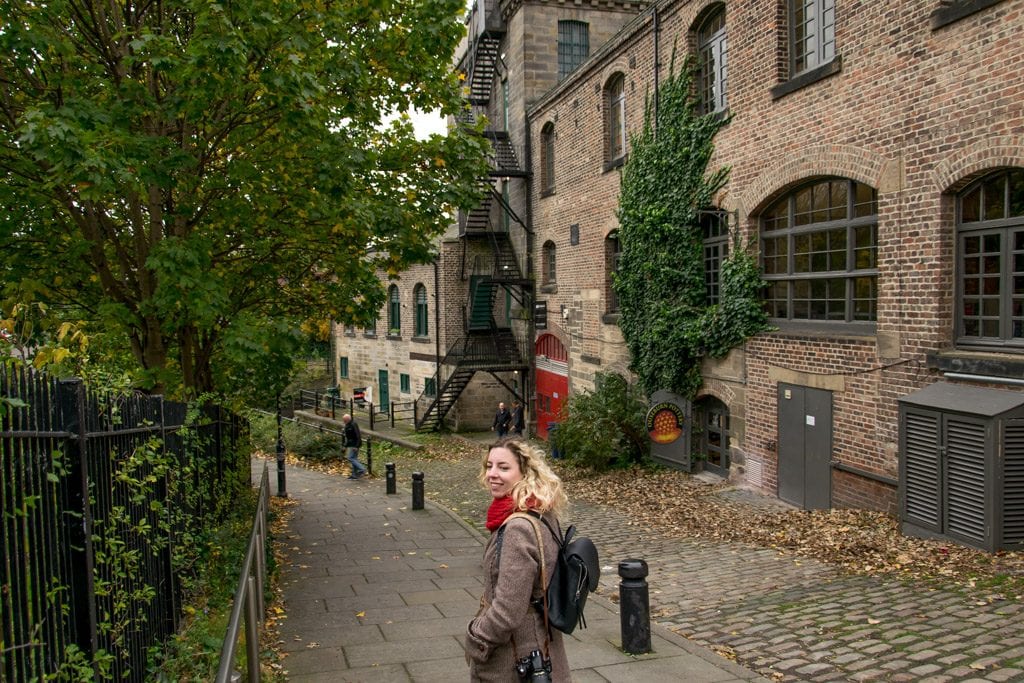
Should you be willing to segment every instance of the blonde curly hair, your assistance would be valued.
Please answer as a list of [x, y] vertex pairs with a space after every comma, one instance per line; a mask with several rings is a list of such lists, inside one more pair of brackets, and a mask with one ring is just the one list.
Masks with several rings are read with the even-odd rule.
[[489, 447], [483, 458], [479, 480], [483, 486], [487, 487], [487, 462], [491, 451], [497, 448], [507, 448], [516, 458], [524, 478], [514, 485], [510, 493], [516, 510], [523, 511], [527, 510], [527, 500], [531, 501], [531, 508], [542, 513], [550, 511], [559, 519], [568, 509], [568, 499], [563, 490], [561, 480], [548, 464], [543, 450], [521, 439], [513, 437], [500, 439]]

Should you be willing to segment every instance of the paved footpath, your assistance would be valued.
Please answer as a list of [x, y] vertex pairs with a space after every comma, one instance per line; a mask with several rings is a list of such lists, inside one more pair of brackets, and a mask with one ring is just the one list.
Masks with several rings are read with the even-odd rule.
[[[287, 557], [281, 571], [285, 616], [279, 623], [289, 680], [297, 682], [444, 682], [469, 680], [461, 638], [480, 601], [484, 536], [454, 514], [427, 501], [424, 510], [412, 510], [408, 490], [386, 496], [383, 478], [354, 481], [289, 465], [286, 491], [296, 501], [283, 542]], [[587, 605], [588, 627], [565, 639], [576, 683], [620, 682], [711, 682], [768, 681], [741, 666], [656, 624], [652, 626], [653, 653], [631, 657], [620, 650], [620, 619], [612, 601], [595, 594]], [[606, 567], [603, 582], [617, 584], [614, 568]], [[254, 461], [254, 468], [262, 469], [263, 461]]]

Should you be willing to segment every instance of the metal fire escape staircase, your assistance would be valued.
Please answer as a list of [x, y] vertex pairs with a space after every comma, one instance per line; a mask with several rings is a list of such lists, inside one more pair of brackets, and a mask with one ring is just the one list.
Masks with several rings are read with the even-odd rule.
[[[509, 231], [494, 227], [491, 216], [495, 205], [526, 231], [527, 227], [493, 184], [497, 178], [526, 178], [529, 174], [507, 131], [486, 130], [484, 134], [491, 143], [489, 178], [480, 179], [488, 189], [480, 204], [460, 217], [460, 237], [462, 241], [462, 277], [469, 287], [467, 309], [463, 314], [463, 335], [449, 346], [435, 376], [427, 385], [437, 394], [429, 397], [426, 390], [417, 400], [418, 406], [417, 430], [436, 430], [477, 372], [486, 371], [513, 394], [519, 393], [508, 385], [499, 373], [515, 371], [526, 374], [530, 367], [530, 346], [526, 338], [518, 338], [511, 327], [498, 319], [499, 296], [506, 291], [522, 306], [532, 309], [531, 294], [532, 282], [523, 275]], [[470, 104], [459, 118], [460, 123], [472, 125], [488, 105], [500, 58], [500, 43], [503, 32], [488, 22], [488, 29], [480, 31], [464, 61], [464, 70], [467, 76], [466, 101]], [[479, 259], [471, 265], [467, 264], [468, 242], [486, 240], [492, 258]], [[491, 23], [497, 16], [496, 3], [488, 0], [482, 6], [479, 1], [473, 10], [485, 6], [490, 8], [484, 19]]]

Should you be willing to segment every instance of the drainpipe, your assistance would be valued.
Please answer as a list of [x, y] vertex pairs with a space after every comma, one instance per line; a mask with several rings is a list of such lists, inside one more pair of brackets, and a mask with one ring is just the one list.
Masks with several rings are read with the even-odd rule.
[[[435, 376], [437, 380], [436, 384], [440, 385], [440, 371], [441, 359], [440, 352], [441, 348], [440, 343], [441, 334], [440, 319], [440, 309], [441, 305], [439, 291], [439, 261], [441, 257], [440, 249], [437, 257], [434, 261], [435, 307]], [[440, 390], [441, 386], [435, 386], [435, 396]]]
[[[527, 246], [525, 278], [531, 282], [528, 296], [523, 296], [527, 307], [527, 328], [526, 341], [527, 347], [524, 351], [529, 362], [529, 368], [523, 380], [523, 388], [524, 408], [528, 409], [529, 418], [526, 432], [536, 434], [536, 408], [535, 401], [530, 401], [535, 383], [535, 357], [533, 353], [534, 340], [536, 332], [534, 322], [534, 306], [536, 293], [534, 288], [533, 271], [534, 234], [532, 217], [533, 187], [533, 178], [531, 173], [526, 176], [526, 242]], [[531, 125], [528, 116], [524, 110], [526, 170], [532, 170], [532, 148]], [[532, 431], [530, 425], [534, 425]]]
[[657, 136], [659, 117], [659, 86], [660, 64], [660, 21], [657, 4], [653, 4], [652, 8], [653, 32], [654, 64], [654, 126], [655, 138]]

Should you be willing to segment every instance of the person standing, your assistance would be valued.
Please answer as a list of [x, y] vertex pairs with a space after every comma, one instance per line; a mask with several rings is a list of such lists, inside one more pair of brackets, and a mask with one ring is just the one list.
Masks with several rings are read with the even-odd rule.
[[358, 460], [359, 453], [362, 443], [361, 432], [359, 426], [349, 413], [342, 416], [343, 428], [343, 446], [346, 451], [346, 457], [351, 466], [351, 472], [348, 479], [355, 480], [360, 478], [366, 474], [367, 470], [365, 466]]
[[[539, 534], [530, 518], [514, 514], [528, 512], [541, 516], [555, 528], [568, 502], [559, 479], [546, 462], [543, 451], [521, 440], [510, 438], [491, 446], [483, 460], [479, 479], [493, 497], [485, 522], [492, 534], [484, 550], [484, 586], [480, 609], [467, 627], [465, 642], [471, 681], [521, 681], [516, 668], [519, 664], [528, 672], [548, 670], [551, 682], [562, 683], [572, 680], [561, 631], [546, 627], [543, 610], [535, 607], [545, 596], [559, 549], [554, 536], [541, 524]], [[541, 572], [542, 552], [545, 572]], [[529, 674], [525, 680], [535, 680]]]
[[492, 431], [496, 431], [498, 437], [500, 438], [507, 435], [511, 421], [511, 414], [506, 407], [504, 402], [499, 402], [492, 425]]
[[512, 402], [511, 417], [511, 434], [516, 437], [522, 437], [525, 427], [524, 407], [522, 405], [518, 400]]

